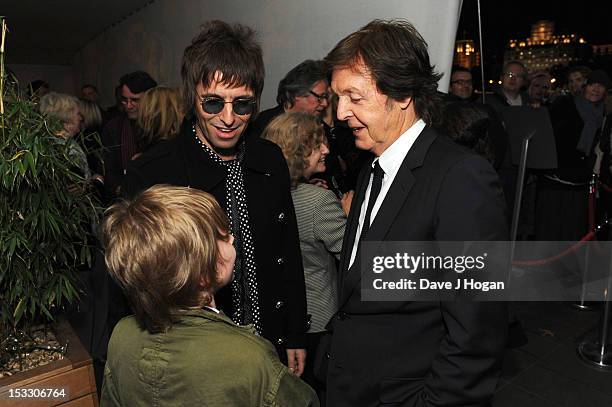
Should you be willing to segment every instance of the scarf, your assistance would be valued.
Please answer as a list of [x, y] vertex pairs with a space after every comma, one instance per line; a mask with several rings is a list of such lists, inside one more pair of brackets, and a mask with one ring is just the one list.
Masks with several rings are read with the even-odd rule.
[[211, 159], [226, 170], [225, 186], [226, 190], [226, 206], [225, 211], [230, 221], [231, 232], [234, 237], [234, 246], [236, 250], [236, 260], [234, 268], [234, 278], [231, 284], [233, 311], [231, 318], [236, 324], [242, 325], [253, 324], [258, 334], [262, 333], [258, 294], [257, 269], [254, 254], [254, 246], [249, 217], [242, 167], [245, 151], [244, 141], [239, 147], [237, 158], [233, 160], [223, 160], [209, 147], [197, 137], [196, 128], [194, 123], [193, 133], [197, 142]]
[[121, 153], [122, 173], [126, 170], [128, 164], [132, 158], [138, 151], [136, 144], [136, 139], [132, 125], [131, 120], [125, 116], [124, 116], [120, 124], [121, 149]]
[[576, 96], [574, 99], [577, 110], [584, 123], [584, 126], [581, 132], [580, 138], [577, 144], [576, 149], [586, 155], [591, 153], [595, 137], [603, 122], [604, 112], [604, 104], [602, 103], [595, 104], [587, 100], [581, 96]]

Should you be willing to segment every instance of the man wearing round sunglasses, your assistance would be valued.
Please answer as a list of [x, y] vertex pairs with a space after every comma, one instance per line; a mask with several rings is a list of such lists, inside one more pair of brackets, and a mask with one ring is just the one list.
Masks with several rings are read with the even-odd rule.
[[257, 111], [264, 81], [264, 67], [261, 48], [255, 40], [255, 33], [248, 27], [238, 24], [232, 25], [219, 21], [209, 21], [184, 51], [181, 72], [183, 83], [183, 101], [186, 114], [180, 133], [177, 137], [154, 147], [135, 160], [128, 169], [125, 190], [129, 196], [155, 184], [167, 184], [192, 187], [211, 193], [228, 215], [237, 255], [232, 283], [218, 293], [218, 306], [237, 324], [254, 326], [258, 333], [274, 344], [282, 360], [288, 364], [291, 372], [299, 376], [303, 372], [305, 357], [303, 333], [308, 329], [304, 279], [295, 214], [290, 193], [290, 180], [287, 165], [279, 147], [250, 133], [249, 122]]

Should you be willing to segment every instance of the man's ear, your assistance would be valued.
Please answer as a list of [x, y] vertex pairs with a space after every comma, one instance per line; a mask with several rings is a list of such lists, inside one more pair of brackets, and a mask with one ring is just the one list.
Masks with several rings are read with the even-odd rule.
[[408, 97], [403, 100], [398, 102], [401, 109], [404, 110], [408, 109], [408, 108], [412, 103], [413, 99], [412, 97]]
[[209, 284], [204, 276], [203, 275], [199, 277], [198, 285], [203, 289], [207, 289]]

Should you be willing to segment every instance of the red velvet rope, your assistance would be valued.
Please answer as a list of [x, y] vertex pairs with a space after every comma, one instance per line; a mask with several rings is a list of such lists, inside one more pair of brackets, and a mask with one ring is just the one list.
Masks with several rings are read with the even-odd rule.
[[607, 193], [612, 193], [612, 187], [611, 187], [607, 185], [602, 182], [599, 183], [602, 188], [603, 186], [604, 191], [609, 192]]
[[536, 260], [516, 260], [512, 262], [513, 265], [520, 266], [538, 266], [547, 264], [555, 261], [575, 251], [580, 247], [586, 242], [592, 240], [595, 236], [596, 232], [593, 230], [591, 230], [577, 242], [557, 255], [542, 259]]
[[[596, 231], [601, 227], [595, 225], [595, 198], [597, 191], [596, 184], [593, 180], [589, 187], [588, 206], [588, 214], [589, 232], [585, 235], [577, 242], [557, 255], [543, 259], [535, 260], [516, 260], [512, 262], [513, 265], [520, 266], [539, 266], [551, 263], [575, 251], [585, 243], [585, 242], [596, 239]], [[612, 188], [600, 182], [598, 183], [608, 192], [612, 192]], [[607, 219], [604, 224], [608, 222]]]

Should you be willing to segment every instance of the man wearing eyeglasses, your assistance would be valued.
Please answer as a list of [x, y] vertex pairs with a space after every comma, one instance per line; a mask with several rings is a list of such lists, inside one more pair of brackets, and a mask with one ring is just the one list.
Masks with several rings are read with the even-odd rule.
[[210, 21], [203, 26], [200, 33], [185, 50], [182, 63], [183, 99], [186, 116], [178, 136], [151, 149], [132, 162], [126, 175], [125, 192], [130, 196], [154, 184], [166, 184], [196, 188], [211, 193], [217, 199], [229, 218], [237, 256], [232, 283], [218, 293], [217, 304], [236, 323], [242, 325], [251, 324], [257, 332], [275, 345], [281, 359], [288, 364], [291, 372], [299, 376], [303, 371], [305, 360], [303, 333], [308, 329], [304, 279], [295, 214], [290, 193], [290, 180], [287, 166], [279, 146], [248, 133], [251, 118], [256, 114], [264, 82], [264, 67], [261, 48], [256, 41], [253, 30], [240, 24], [232, 25], [219, 21]]
[[321, 120], [324, 127], [330, 153], [325, 158], [326, 169], [324, 173], [312, 174], [311, 183], [330, 189], [340, 197], [349, 189], [345, 184], [345, 178], [339, 158], [347, 154], [347, 149], [353, 146], [351, 134], [344, 137], [327, 124], [322, 121], [331, 101], [326, 67], [323, 61], [305, 60], [289, 71], [283, 79], [279, 82], [276, 100], [278, 104], [276, 107], [260, 112], [251, 126], [254, 134], [261, 135], [268, 124], [276, 117], [286, 112], [301, 112], [312, 115]]
[[279, 82], [276, 100], [278, 104], [276, 107], [262, 111], [257, 116], [251, 125], [253, 133], [259, 136], [270, 122], [274, 118], [285, 112], [303, 112], [321, 118], [325, 111], [328, 105], [328, 89], [329, 85], [326, 72], [324, 66], [320, 61], [310, 60], [306, 60], [299, 64], [288, 72], [284, 78]]
[[489, 104], [499, 113], [506, 107], [511, 106], [520, 106], [528, 104], [528, 96], [524, 88], [527, 83], [527, 68], [519, 61], [513, 60], [507, 62], [504, 66], [500, 77], [501, 85], [494, 89], [494, 93], [486, 98], [486, 102]]
[[449, 93], [460, 100], [467, 101], [473, 99], [473, 86], [472, 75], [469, 69], [459, 66], [453, 66], [451, 73], [451, 77], [450, 84]]
[[139, 130], [136, 123], [140, 98], [145, 91], [156, 86], [156, 81], [147, 73], [143, 71], [137, 71], [122, 76], [119, 82], [120, 90], [120, 103], [124, 112], [108, 122], [103, 129], [101, 140], [104, 146], [104, 154], [105, 172], [104, 176], [106, 193], [109, 199], [113, 199], [120, 195], [120, 188], [128, 163], [135, 154], [139, 152], [137, 146], [137, 134]]

